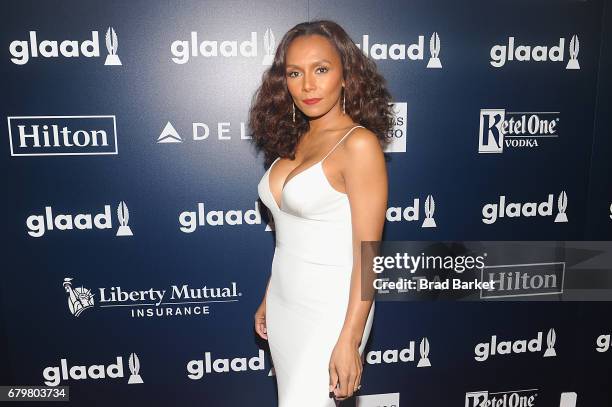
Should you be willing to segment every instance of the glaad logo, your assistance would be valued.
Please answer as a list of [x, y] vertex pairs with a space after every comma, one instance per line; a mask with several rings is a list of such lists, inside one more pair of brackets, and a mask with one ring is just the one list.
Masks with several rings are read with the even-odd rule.
[[[227, 40], [223, 41], [219, 44], [216, 40], [207, 40], [199, 41], [197, 32], [193, 31], [190, 34], [190, 40], [177, 40], [173, 42], [170, 47], [173, 62], [177, 64], [185, 64], [189, 62], [190, 58], [200, 56], [208, 58], [217, 57], [221, 56], [226, 58], [242, 56], [242, 57], [253, 58], [258, 56], [258, 47], [257, 32], [252, 31], [250, 40], [244, 40], [239, 44], [237, 40]], [[264, 34], [263, 41], [263, 46], [265, 54], [262, 59], [262, 65], [272, 65], [276, 45], [274, 35], [271, 28], [267, 28]]]
[[[496, 335], [491, 336], [490, 342], [476, 344], [474, 359], [480, 362], [485, 361], [490, 357], [497, 354], [501, 355], [505, 355], [513, 353], [523, 353], [530, 352], [532, 353], [541, 352], [542, 348], [542, 331], [539, 331], [536, 338], [529, 340], [501, 341], [498, 344]], [[557, 355], [554, 347], [556, 340], [555, 330], [552, 327], [547, 334], [547, 348], [542, 357], [553, 357]]]
[[[370, 39], [368, 34], [362, 35], [362, 43], [355, 45], [361, 49], [366, 56], [370, 56], [375, 60], [391, 59], [394, 60], [404, 60], [407, 58], [414, 61], [424, 59], [424, 35], [418, 35], [418, 42], [413, 44], [395, 43], [390, 45], [385, 43], [375, 43], [370, 46]], [[443, 68], [439, 57], [441, 45], [438, 33], [434, 31], [430, 37], [429, 50], [430, 56], [426, 68]]]
[[[43, 57], [46, 58], [58, 58], [60, 55], [67, 58], [74, 58], [82, 56], [89, 58], [96, 57], [100, 57], [99, 35], [98, 31], [91, 31], [91, 40], [85, 40], [80, 43], [76, 40], [65, 40], [58, 44], [58, 41], [43, 40], [38, 44], [37, 31], [29, 31], [29, 41], [25, 40], [16, 40], [11, 42], [9, 46], [10, 55], [12, 55], [11, 62], [17, 65], [24, 65], [28, 63], [31, 58]], [[113, 27], [108, 27], [105, 37], [108, 54], [103, 65], [117, 66], [122, 64], [117, 54], [118, 44], [117, 36]]]
[[[44, 383], [48, 386], [56, 386], [60, 385], [62, 381], [73, 380], [82, 380], [91, 379], [96, 380], [108, 378], [113, 379], [124, 378], [123, 358], [120, 356], [116, 356], [116, 363], [112, 363], [107, 365], [90, 365], [92, 366], [77, 365], [69, 367], [67, 359], [63, 358], [60, 361], [60, 366], [54, 366], [46, 367], [43, 372]], [[139, 384], [144, 383], [140, 374], [140, 362], [138, 357], [135, 353], [131, 353], [128, 360], [129, 368], [131, 373], [127, 384]]]
[[[118, 286], [98, 288], [99, 307], [104, 308], [112, 307], [131, 308], [130, 313], [131, 318], [142, 317], [154, 317], [201, 315], [208, 315], [210, 311], [209, 305], [203, 305], [212, 302], [216, 303], [227, 302], [237, 302], [242, 293], [238, 292], [236, 283], [232, 282], [228, 287], [211, 287], [205, 286], [192, 288], [188, 284], [178, 285], [172, 285], [167, 289], [159, 289], [149, 288], [145, 290], [134, 290], [128, 291]], [[77, 317], [85, 310], [94, 307], [94, 295], [90, 289], [82, 287], [72, 288], [72, 278], [66, 277], [63, 283], [64, 288], [68, 295], [68, 307], [71, 314]]]
[[265, 370], [265, 363], [264, 350], [258, 349], [258, 355], [247, 359], [246, 357], [239, 357], [231, 359], [223, 358], [213, 360], [210, 352], [205, 352], [205, 358], [202, 360], [192, 360], [188, 362], [186, 366], [188, 379], [197, 380], [204, 378], [204, 374], [217, 373], [225, 373], [236, 372]]
[[[560, 37], [558, 45], [549, 47], [540, 45], [536, 46], [524, 45], [515, 46], [515, 37], [508, 37], [508, 44], [504, 45], [498, 44], [493, 46], [490, 51], [491, 65], [497, 68], [504, 66], [506, 62], [515, 60], [520, 62], [531, 61], [541, 62], [546, 61], [560, 62], [564, 61], [565, 38]], [[569, 45], [569, 52], [570, 58], [565, 69], [580, 70], [578, 59], [579, 47], [578, 35], [573, 35]]]
[[611, 349], [610, 348], [611, 340], [611, 335], [609, 334], [603, 334], [599, 336], [598, 336], [596, 340], [596, 351], [602, 353], [606, 352]]
[[[408, 347], [400, 350], [370, 351], [367, 354], [365, 358], [366, 363], [371, 364], [386, 364], [402, 362], [413, 362], [415, 359], [415, 341], [410, 341]], [[416, 367], [430, 367], [431, 363], [428, 357], [430, 350], [429, 342], [427, 337], [422, 337], [419, 347], [420, 357]]]
[[[168, 121], [163, 129], [157, 139], [157, 143], [163, 144], [170, 143], [181, 143], [184, 141], [175, 128], [172, 123]], [[195, 141], [207, 140], [211, 134], [211, 128], [207, 123], [195, 122], [192, 125], [192, 139]], [[221, 141], [232, 140], [231, 131], [231, 122], [218, 122], [216, 125], [216, 138]], [[244, 122], [240, 122], [240, 140], [248, 140], [253, 138], [246, 134], [246, 126]]]
[[242, 225], [244, 220], [247, 225], [261, 224], [261, 214], [258, 201], [255, 201], [255, 208], [244, 212], [241, 210], [230, 210], [226, 211], [220, 210], [214, 210], [206, 212], [204, 203], [197, 203], [197, 211], [184, 211], [179, 214], [179, 218], [180, 230], [185, 233], [191, 233], [195, 231], [197, 227], [208, 225], [215, 226], [230, 225], [228, 226]]
[[[492, 224], [496, 222], [498, 218], [508, 217], [513, 218], [519, 217], [552, 216], [554, 194], [548, 194], [548, 200], [539, 203], [535, 202], [517, 203], [510, 203], [506, 204], [506, 196], [502, 194], [499, 198], [499, 203], [489, 203], [484, 205], [482, 211], [483, 216], [482, 221], [486, 224]], [[566, 214], [567, 206], [567, 196], [565, 191], [561, 191], [557, 201], [558, 212], [554, 220], [555, 223], [565, 223], [569, 221]]]
[[[419, 212], [420, 204], [420, 198], [414, 198], [412, 206], [408, 206], [404, 208], [400, 207], [389, 207], [386, 212], [386, 219], [390, 222], [398, 222], [405, 220], [409, 222], [419, 220], [420, 218]], [[421, 226], [423, 228], [433, 228], [437, 227], [434, 217], [435, 205], [434, 199], [432, 195], [427, 195], [424, 206], [425, 218]]]
[[492, 393], [488, 391], [482, 391], [466, 392], [465, 403], [465, 407], [483, 407], [487, 406], [504, 407], [531, 407], [535, 406], [538, 389], [526, 389], [522, 390], [499, 391]]
[[559, 112], [506, 112], [505, 109], [480, 109], [479, 143], [478, 148], [479, 153], [502, 153], [504, 147], [513, 148], [533, 148], [539, 146], [538, 139], [547, 138], [558, 138]]
[[81, 155], [118, 155], [117, 143], [116, 120], [114, 115], [98, 115], [94, 116], [8, 116], [8, 130], [11, 152], [11, 156]]
[[[60, 214], [54, 215], [51, 206], [45, 206], [45, 215], [30, 215], [26, 220], [26, 224], [28, 228], [27, 233], [33, 237], [42, 237], [47, 232], [55, 229], [61, 231], [77, 229], [81, 230], [102, 229], [113, 229], [110, 205], [104, 205], [104, 212], [93, 215], [88, 213], [75, 215], [67, 214]], [[133, 236], [131, 229], [128, 225], [129, 217], [129, 212], [127, 206], [122, 200], [117, 207], [117, 215], [119, 222], [119, 227], [115, 236]]]
[[407, 136], [406, 128], [407, 124], [407, 102], [396, 102], [391, 104], [394, 112], [393, 121], [393, 127], [387, 136], [390, 140], [390, 142], [385, 148], [385, 153], [396, 152], [406, 152]]

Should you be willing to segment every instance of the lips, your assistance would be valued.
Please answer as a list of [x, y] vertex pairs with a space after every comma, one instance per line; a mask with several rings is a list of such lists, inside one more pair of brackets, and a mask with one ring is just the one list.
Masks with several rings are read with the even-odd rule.
[[312, 105], [317, 103], [322, 99], [320, 98], [313, 98], [309, 99], [304, 99], [303, 101], [305, 104]]

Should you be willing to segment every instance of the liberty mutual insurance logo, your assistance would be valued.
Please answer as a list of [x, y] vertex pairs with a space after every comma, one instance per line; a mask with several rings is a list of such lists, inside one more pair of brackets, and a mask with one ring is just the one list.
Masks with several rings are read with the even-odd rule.
[[[170, 49], [172, 55], [171, 60], [177, 64], [186, 64], [193, 58], [199, 57], [210, 58], [224, 57], [225, 58], [238, 57], [255, 58], [259, 56], [258, 47], [258, 34], [255, 30], [250, 33], [250, 39], [241, 41], [233, 39], [230, 40], [226, 39], [220, 41], [207, 39], [202, 40], [199, 36], [199, 32], [191, 31], [189, 40], [178, 40], [171, 42]], [[267, 66], [272, 65], [276, 44], [275, 37], [271, 28], [268, 27], [265, 31], [263, 37], [263, 53], [261, 64]]]
[[73, 287], [73, 277], [64, 277], [63, 286], [67, 296], [68, 311], [77, 319], [84, 311], [94, 308], [117, 308], [122, 310], [129, 309], [131, 318], [182, 316], [210, 316], [212, 302], [215, 307], [220, 303], [231, 303], [238, 302], [243, 293], [238, 290], [236, 281], [216, 288], [208, 285], [194, 287], [187, 284], [170, 285], [167, 289], [159, 289], [151, 287], [146, 289], [130, 289], [117, 285], [109, 287], [101, 287], [95, 290], [82, 286]]
[[[100, 57], [99, 31], [91, 31], [91, 39], [81, 41], [77, 40], [64, 40], [58, 43], [58, 40], [43, 40], [39, 42], [38, 31], [29, 31], [29, 40], [16, 40], [11, 42], [9, 46], [9, 51], [12, 57], [10, 61], [17, 65], [24, 65], [28, 63], [31, 58], [56, 58], [63, 57], [72, 59], [82, 57], [91, 58]], [[117, 52], [118, 48], [118, 37], [113, 27], [108, 27], [105, 36], [105, 42], [108, 54], [103, 65], [112, 66], [121, 66], [122, 64]]]

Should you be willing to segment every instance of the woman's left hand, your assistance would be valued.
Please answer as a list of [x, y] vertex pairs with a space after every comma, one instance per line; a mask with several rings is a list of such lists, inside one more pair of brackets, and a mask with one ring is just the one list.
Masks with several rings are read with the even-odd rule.
[[360, 385], [362, 371], [363, 369], [361, 359], [358, 348], [359, 344], [346, 340], [340, 339], [336, 344], [332, 352], [329, 365], [330, 385], [329, 391], [334, 393], [335, 399], [342, 400], [351, 397]]

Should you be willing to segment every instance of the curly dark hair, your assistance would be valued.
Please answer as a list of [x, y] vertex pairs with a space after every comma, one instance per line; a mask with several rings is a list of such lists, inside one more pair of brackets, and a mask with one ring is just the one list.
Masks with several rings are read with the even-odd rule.
[[334, 45], [340, 56], [345, 82], [345, 90], [349, 96], [346, 100], [346, 112], [354, 122], [363, 126], [376, 134], [383, 148], [389, 143], [388, 134], [393, 126], [392, 98], [386, 87], [386, 82], [383, 76], [378, 73], [375, 62], [358, 48], [341, 26], [330, 20], [319, 20], [297, 24], [284, 35], [277, 48], [272, 65], [262, 74], [262, 83], [254, 95], [249, 114], [249, 127], [253, 132], [251, 136], [257, 148], [264, 151], [266, 165], [279, 156], [295, 159], [295, 151], [299, 138], [309, 130], [309, 119], [300, 110], [296, 108], [296, 122], [292, 122], [292, 109], [293, 101], [287, 87], [285, 72], [286, 56], [289, 45], [297, 37], [317, 34], [325, 37]]

